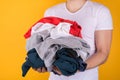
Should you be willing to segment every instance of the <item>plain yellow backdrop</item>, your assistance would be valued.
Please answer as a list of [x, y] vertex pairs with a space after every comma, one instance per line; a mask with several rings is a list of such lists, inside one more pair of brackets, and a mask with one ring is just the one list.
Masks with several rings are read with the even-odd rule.
[[[32, 24], [33, 24], [38, 20], [43, 17], [44, 11], [48, 8], [52, 6], [61, 2], [66, 1], [64, 0], [0, 0], [0, 80], [48, 80], [49, 73], [39, 74], [41, 73], [36, 72], [31, 69], [30, 70], [24, 79], [21, 75], [21, 66], [22, 64], [25, 60], [26, 53], [25, 46], [25, 40], [23, 36], [24, 34]], [[99, 79], [102, 80], [120, 80], [120, 39], [120, 4], [119, 0], [94, 0], [105, 5], [110, 9], [113, 19], [114, 24], [113, 37], [112, 45], [110, 53], [110, 55], [107, 62], [103, 65], [100, 67], [99, 72], [100, 76]]]

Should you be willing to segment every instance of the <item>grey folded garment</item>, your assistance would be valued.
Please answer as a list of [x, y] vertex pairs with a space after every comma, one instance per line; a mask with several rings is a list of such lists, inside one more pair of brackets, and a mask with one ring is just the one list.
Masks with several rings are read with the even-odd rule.
[[41, 44], [41, 42], [42, 42], [49, 37], [50, 37], [50, 34], [48, 30], [43, 30], [45, 31], [42, 31], [38, 33], [31, 35], [31, 37], [26, 40], [26, 50], [28, 51], [32, 49], [36, 46]]

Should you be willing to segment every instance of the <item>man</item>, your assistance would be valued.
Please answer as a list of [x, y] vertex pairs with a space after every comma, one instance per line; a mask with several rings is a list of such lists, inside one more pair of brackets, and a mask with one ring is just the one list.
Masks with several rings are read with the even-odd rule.
[[[90, 54], [91, 56], [86, 60], [87, 66], [86, 70], [82, 72], [80, 71], [79, 71], [74, 75], [70, 76], [56, 75], [51, 72], [50, 75], [49, 80], [98, 80], [98, 66], [99, 66], [104, 63], [107, 59], [109, 54], [111, 44], [112, 32], [112, 22], [111, 15], [108, 8], [107, 8], [103, 5], [98, 3], [87, 0], [68, 0], [64, 3], [62, 3], [54, 6], [46, 10], [45, 14], [45, 18], [47, 16], [54, 16], [75, 21], [80, 25], [81, 25], [82, 29], [82, 33], [83, 39], [87, 41], [91, 48]], [[34, 70], [41, 72], [46, 72], [46, 69], [44, 68], [39, 68]], [[60, 74], [61, 74], [55, 67], [54, 69]]]

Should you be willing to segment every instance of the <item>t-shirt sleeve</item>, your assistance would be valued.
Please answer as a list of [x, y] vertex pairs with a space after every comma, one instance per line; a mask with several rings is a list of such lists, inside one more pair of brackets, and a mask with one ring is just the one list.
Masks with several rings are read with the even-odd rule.
[[97, 23], [96, 30], [112, 30], [113, 28], [113, 24], [111, 14], [108, 8], [103, 6], [99, 9], [99, 10], [97, 14]]

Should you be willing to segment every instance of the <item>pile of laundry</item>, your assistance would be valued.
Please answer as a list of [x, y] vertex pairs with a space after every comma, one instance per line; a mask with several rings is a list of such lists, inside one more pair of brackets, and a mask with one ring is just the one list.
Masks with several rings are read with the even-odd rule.
[[67, 76], [74, 75], [77, 71], [78, 70], [83, 71], [85, 70], [87, 65], [85, 62], [85, 60], [89, 57], [90, 47], [85, 40], [82, 39], [81, 30], [82, 30], [81, 27], [77, 22], [61, 18], [57, 17], [44, 17], [38, 21], [26, 32], [24, 36], [26, 39], [26, 46], [27, 54], [26, 61], [23, 63], [22, 68], [22, 76], [24, 77], [27, 73], [30, 68], [38, 68], [43, 67], [47, 68], [47, 71], [50, 72], [57, 74], [58, 73], [54, 71], [53, 66], [56, 66], [60, 71], [63, 75]]

